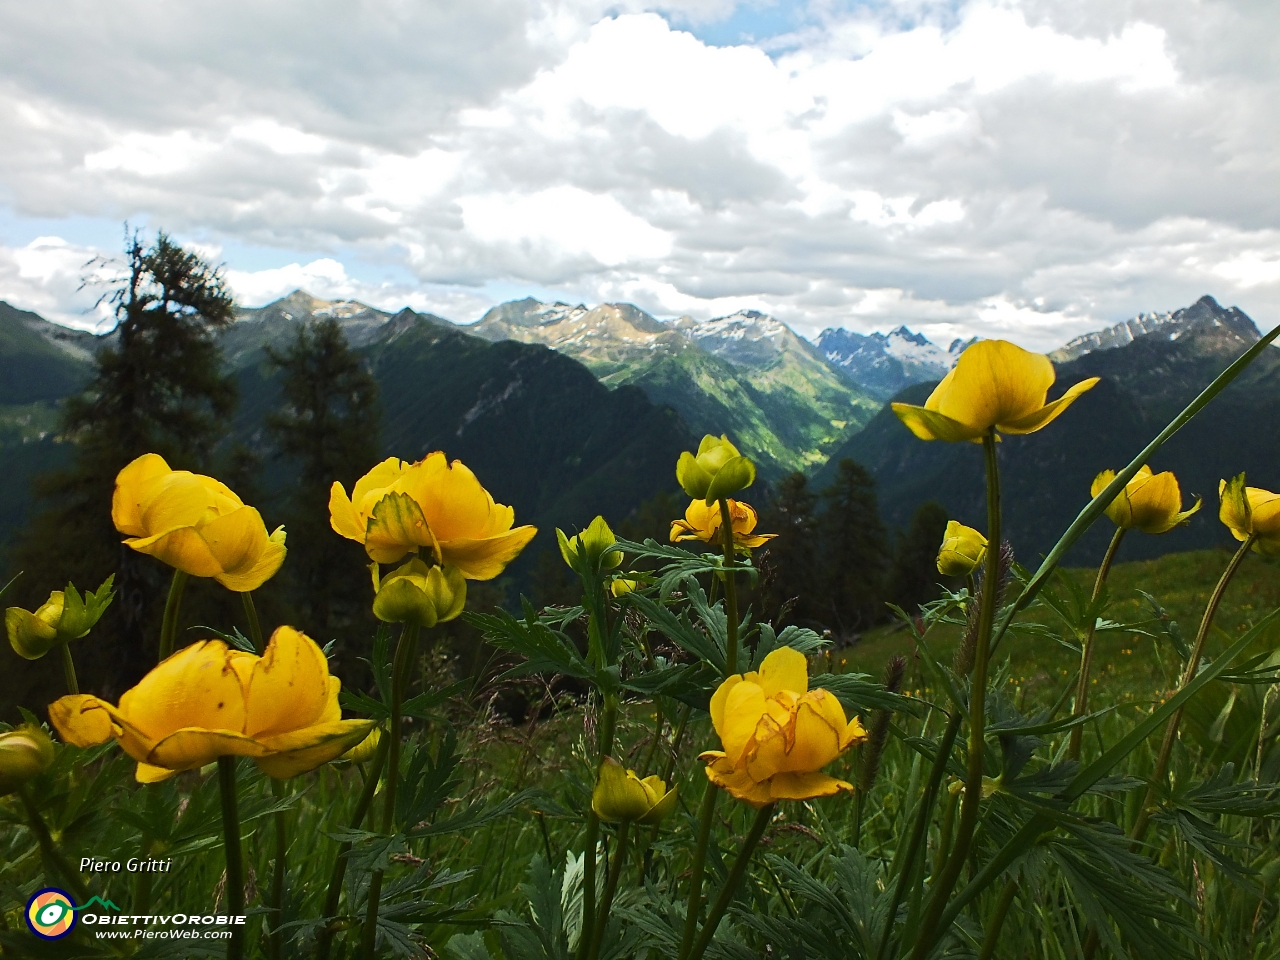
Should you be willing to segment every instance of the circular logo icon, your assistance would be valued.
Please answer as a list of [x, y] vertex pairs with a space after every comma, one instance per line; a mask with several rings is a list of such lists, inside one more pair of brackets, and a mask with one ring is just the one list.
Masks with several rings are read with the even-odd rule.
[[48, 940], [55, 940], [67, 936], [76, 924], [77, 916], [74, 910], [75, 904], [66, 892], [54, 888], [45, 888], [36, 892], [28, 902], [25, 916], [29, 927], [36, 936]]

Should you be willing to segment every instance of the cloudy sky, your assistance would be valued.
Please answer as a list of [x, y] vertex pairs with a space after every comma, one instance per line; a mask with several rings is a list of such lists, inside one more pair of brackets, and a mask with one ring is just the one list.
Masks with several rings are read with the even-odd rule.
[[1039, 348], [1143, 311], [1176, 309], [1207, 292], [1270, 326], [1280, 318], [1280, 6], [1272, 0], [808, 0], [622, 0], [186, 0], [58, 0], [0, 5], [0, 299], [78, 327], [99, 322], [80, 283], [88, 259], [120, 250], [123, 224], [168, 231], [222, 262], [242, 303], [260, 305], [297, 288], [396, 309], [406, 304], [466, 323], [497, 302], [527, 295], [575, 302], [630, 301], [660, 316], [717, 317], [745, 307], [768, 311], [811, 337], [828, 325], [864, 331], [907, 324], [945, 343], [954, 334], [1002, 335]]

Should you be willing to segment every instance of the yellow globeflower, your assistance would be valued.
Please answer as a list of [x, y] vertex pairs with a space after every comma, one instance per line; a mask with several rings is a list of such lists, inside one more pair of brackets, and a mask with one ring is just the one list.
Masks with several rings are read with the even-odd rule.
[[849, 747], [866, 740], [866, 732], [856, 717], [846, 722], [843, 708], [835, 695], [824, 689], [809, 690], [806, 657], [794, 649], [785, 646], [767, 655], [759, 671], [727, 677], [710, 700], [710, 713], [724, 750], [702, 752], [708, 778], [736, 798], [758, 807], [780, 799], [811, 799], [854, 789], [851, 784], [819, 772]]
[[[1190, 509], [1181, 512], [1182, 498], [1177, 479], [1171, 471], [1154, 475], [1148, 466], [1143, 465], [1105, 510], [1107, 515], [1119, 528], [1136, 529], [1149, 534], [1161, 534], [1188, 522], [1189, 518], [1200, 509], [1201, 502], [1199, 497]], [[1098, 474], [1091, 485], [1091, 496], [1096, 497], [1115, 477], [1115, 471], [1108, 470]]]
[[949, 520], [937, 560], [937, 570], [945, 576], [966, 576], [982, 563], [988, 543], [986, 537], [976, 529], [964, 525], [954, 520]]
[[0, 797], [16, 792], [22, 784], [43, 772], [54, 761], [54, 748], [49, 736], [39, 727], [28, 724], [6, 732], [0, 732]]
[[130, 538], [123, 542], [132, 549], [152, 556], [192, 576], [212, 578], [230, 590], [241, 593], [255, 590], [278, 571], [286, 555], [284, 527], [279, 527], [269, 536], [259, 513], [218, 480], [203, 475], [171, 470], [165, 460], [157, 454], [146, 454], [133, 461], [118, 473], [112, 503], [112, 518], [117, 530]]
[[677, 464], [676, 475], [681, 486], [690, 497], [704, 500], [709, 504], [751, 486], [757, 474], [753, 462], [741, 454], [725, 435], [718, 438], [708, 434], [703, 437], [696, 454], [688, 451], [682, 452]]
[[56, 645], [84, 637], [100, 618], [113, 599], [112, 584], [115, 576], [111, 574], [96, 592], [87, 592], [83, 598], [71, 583], [64, 591], [53, 591], [46, 602], [33, 613], [18, 607], [7, 608], [5, 615], [6, 630], [11, 647], [22, 657], [33, 660], [41, 657]]
[[1244, 541], [1251, 536], [1257, 537], [1252, 550], [1267, 555], [1280, 554], [1280, 495], [1260, 488], [1245, 486], [1245, 475], [1242, 473], [1230, 481], [1220, 481], [1220, 518], [1238, 541]]
[[[721, 534], [722, 516], [718, 502], [708, 503], [702, 500], [694, 499], [686, 510], [684, 519], [671, 522], [670, 541], [699, 540], [709, 543], [724, 543]], [[728, 505], [731, 519], [734, 544], [738, 549], [749, 549], [758, 548], [777, 534], [752, 534], [758, 522], [756, 511], [749, 505], [729, 498]]]
[[675, 786], [668, 790], [665, 782], [655, 775], [641, 779], [633, 771], [626, 769], [611, 757], [604, 757], [592, 796], [592, 808], [600, 820], [607, 822], [632, 821], [647, 825], [658, 823], [674, 810], [677, 802], [677, 792]]
[[1046, 396], [1056, 377], [1052, 363], [1043, 355], [1029, 352], [1008, 341], [978, 341], [964, 351], [953, 368], [933, 391], [923, 407], [899, 403], [892, 403], [893, 410], [908, 428], [920, 439], [954, 441], [979, 439], [992, 427], [1007, 434], [1026, 434], [1040, 430], [1058, 416], [1080, 395], [1096, 384], [1099, 378], [1089, 378], [1069, 388], [1061, 398], [1046, 404]]
[[338, 678], [330, 676], [325, 655], [309, 637], [285, 625], [274, 632], [262, 657], [229, 648], [220, 640], [200, 641], [166, 658], [121, 698], [118, 707], [91, 695], [67, 695], [49, 706], [50, 719], [65, 741], [82, 747], [95, 746], [115, 737], [124, 751], [138, 762], [136, 777], [141, 782], [161, 781], [176, 772], [198, 768], [224, 755], [252, 757], [263, 772], [276, 779], [291, 778], [338, 757], [362, 740], [374, 726], [373, 720], [341, 720]]
[[363, 544], [369, 557], [379, 563], [394, 563], [426, 546], [437, 562], [456, 566], [467, 579], [488, 580], [498, 576], [536, 534], [536, 528], [528, 525], [513, 528], [514, 514], [512, 507], [497, 504], [471, 471], [459, 461], [448, 462], [443, 452], [437, 451], [412, 464], [389, 457], [355, 483], [350, 499], [341, 483], [333, 483], [329, 507], [332, 527], [338, 534]]
[[391, 623], [409, 623], [428, 628], [456, 618], [464, 609], [466, 597], [466, 581], [457, 567], [428, 566], [419, 558], [415, 557], [379, 581], [374, 563], [375, 593], [373, 612], [378, 619]]

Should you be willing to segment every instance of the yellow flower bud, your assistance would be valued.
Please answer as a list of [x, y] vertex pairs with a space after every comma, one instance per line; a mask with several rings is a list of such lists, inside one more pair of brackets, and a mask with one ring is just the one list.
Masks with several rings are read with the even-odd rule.
[[621, 564], [622, 554], [620, 550], [609, 550], [618, 540], [602, 516], [597, 516], [589, 525], [586, 530], [572, 537], [568, 537], [563, 531], [557, 528], [556, 533], [561, 554], [566, 563], [572, 568], [577, 558], [584, 552], [591, 568], [596, 571], [615, 569]]
[[708, 505], [752, 485], [756, 475], [755, 466], [749, 458], [742, 456], [725, 434], [718, 438], [707, 434], [701, 441], [697, 454], [686, 451], [681, 454], [676, 467], [677, 481], [691, 498], [704, 500]]
[[634, 591], [639, 585], [638, 580], [619, 577], [613, 580], [610, 585], [610, 589], [613, 596], [617, 598]]
[[[1148, 466], [1143, 465], [1106, 508], [1106, 514], [1117, 526], [1126, 529], [1137, 529], [1148, 534], [1162, 534], [1187, 521], [1202, 506], [1199, 497], [1190, 509], [1181, 512], [1181, 494], [1175, 475], [1169, 471], [1154, 475]], [[1097, 475], [1091, 486], [1091, 496], [1097, 496], [1115, 477], [1115, 471], [1107, 470]]]
[[367, 737], [340, 756], [337, 761], [357, 763], [367, 762], [375, 756], [382, 737], [381, 727], [374, 727], [369, 732]]
[[14, 792], [24, 783], [38, 775], [50, 766], [54, 758], [54, 747], [49, 737], [39, 726], [25, 725], [0, 734], [0, 797]]
[[1220, 518], [1238, 541], [1245, 541], [1251, 536], [1257, 537], [1252, 550], [1267, 555], [1280, 554], [1280, 495], [1263, 489], [1245, 486], [1245, 475], [1242, 473], [1230, 481], [1220, 481]]
[[51, 592], [48, 600], [33, 613], [18, 607], [7, 608], [5, 615], [6, 631], [12, 648], [22, 657], [31, 660], [39, 659], [53, 647], [85, 636], [101, 617], [113, 599], [113, 574], [94, 592], [88, 593], [82, 598], [73, 585], [68, 583], [66, 590]]
[[735, 797], [758, 808], [781, 799], [810, 799], [854, 790], [851, 784], [819, 772], [847, 749], [866, 740], [866, 732], [857, 718], [846, 721], [843, 707], [832, 692], [819, 688], [810, 691], [806, 656], [789, 647], [778, 648], [765, 657], [758, 672], [729, 676], [710, 699], [710, 714], [724, 750], [702, 752], [708, 778]]
[[455, 618], [463, 611], [466, 598], [466, 580], [456, 566], [428, 567], [424, 561], [415, 557], [381, 580], [373, 604], [373, 611], [376, 617], [384, 622], [409, 623], [428, 628]]
[[969, 574], [983, 562], [988, 541], [982, 533], [955, 520], [949, 520], [937, 560], [937, 569], [943, 576], [964, 576]]
[[651, 825], [659, 822], [674, 810], [677, 800], [676, 788], [667, 789], [665, 782], [655, 775], [641, 779], [632, 771], [624, 768], [611, 757], [604, 757], [592, 796], [592, 809], [601, 820], [607, 822], [630, 821]]

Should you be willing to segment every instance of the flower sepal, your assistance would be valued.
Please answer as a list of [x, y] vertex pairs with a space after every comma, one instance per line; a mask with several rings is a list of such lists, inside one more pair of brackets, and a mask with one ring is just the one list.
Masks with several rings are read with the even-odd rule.
[[428, 566], [422, 559], [415, 557], [381, 579], [374, 573], [376, 594], [373, 604], [374, 615], [384, 622], [413, 624], [420, 627], [429, 628], [456, 618], [466, 606], [466, 581], [462, 573], [454, 566]]

